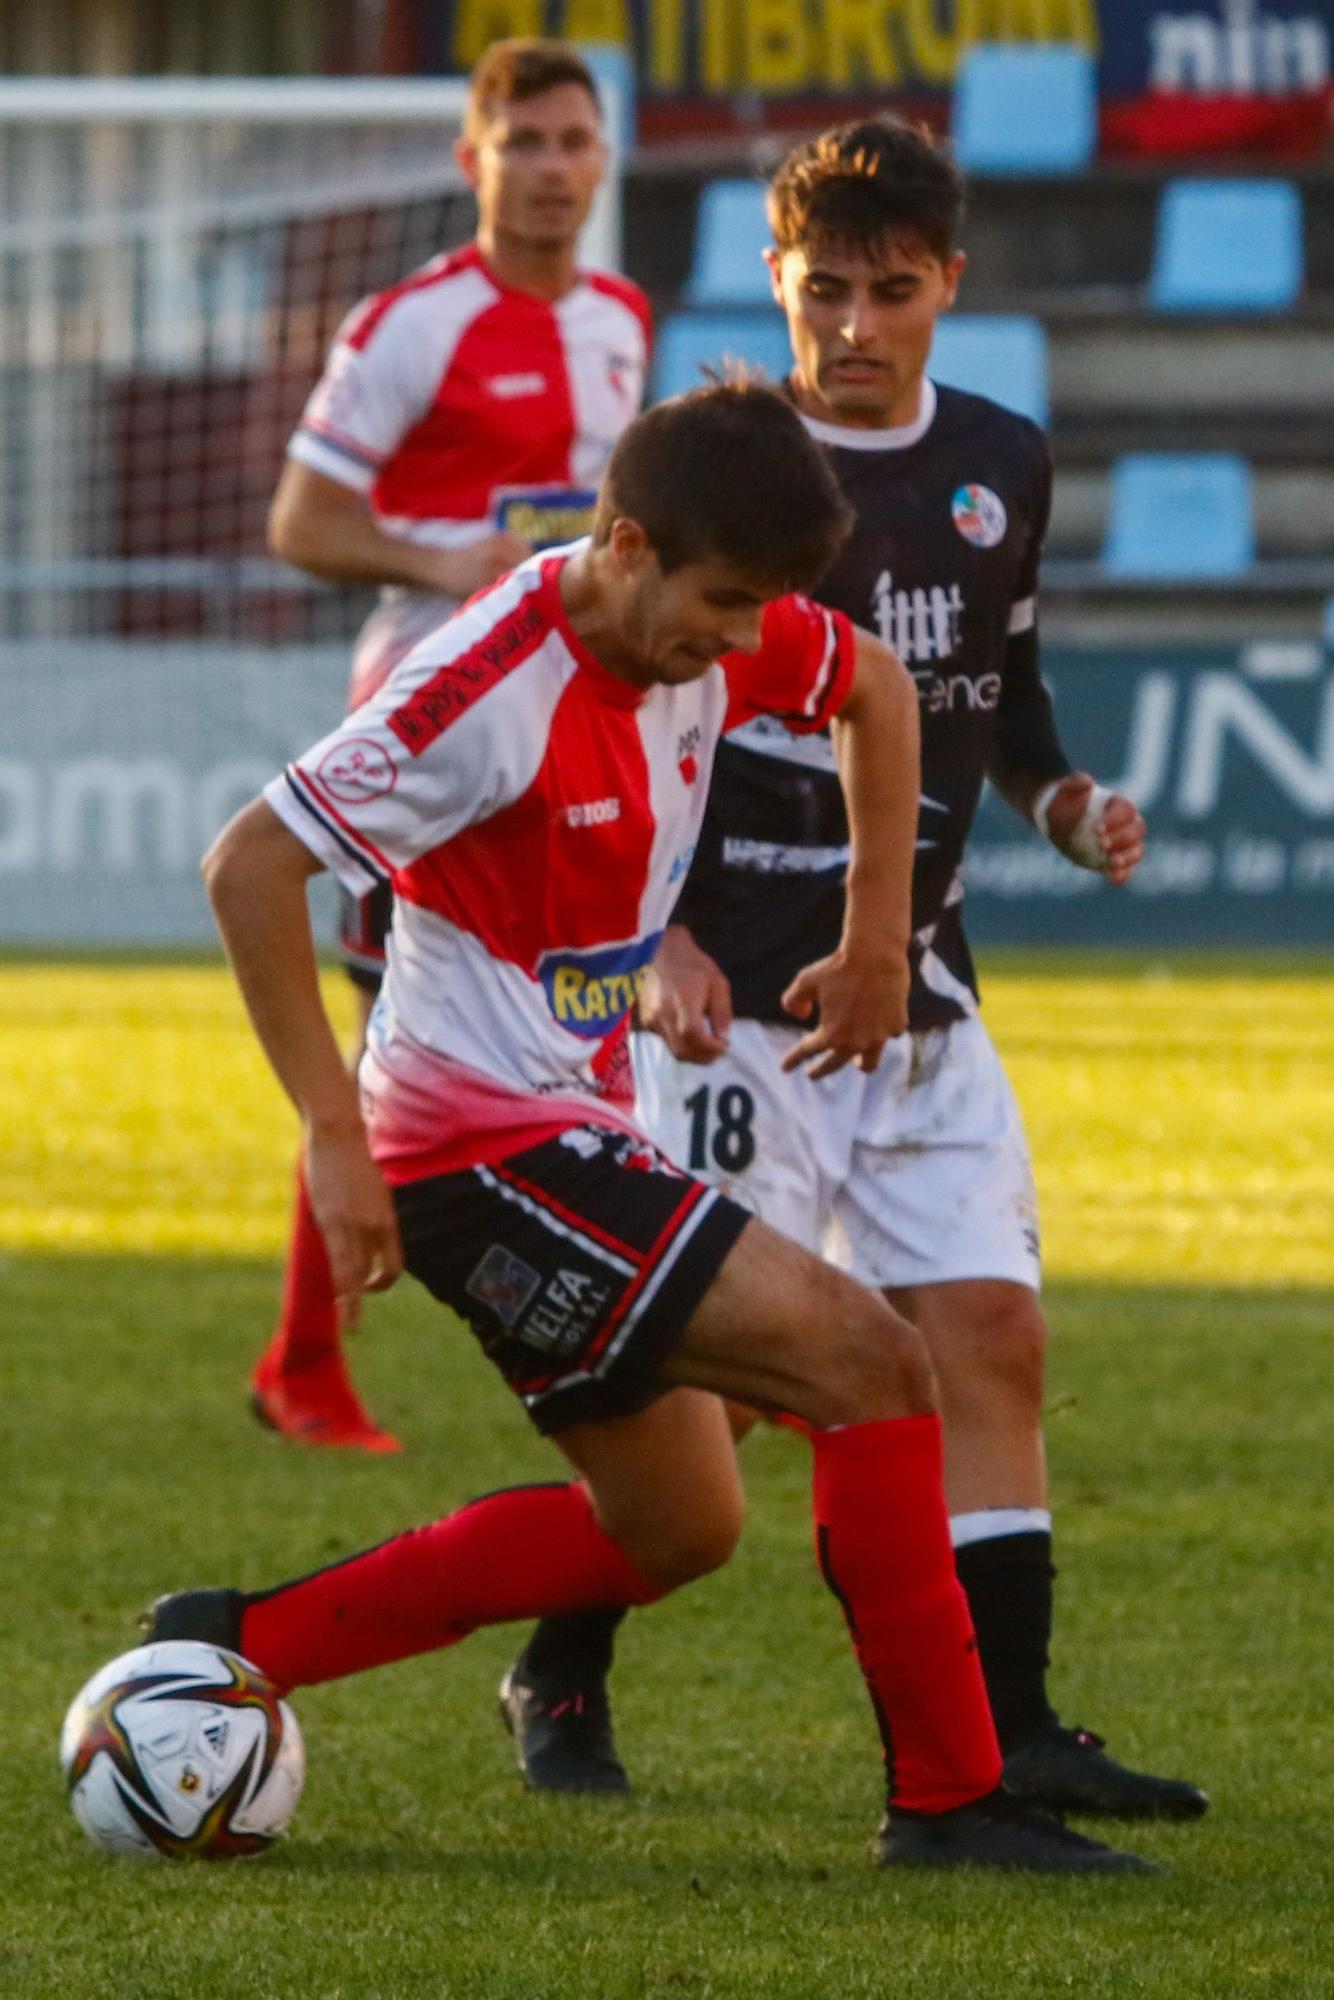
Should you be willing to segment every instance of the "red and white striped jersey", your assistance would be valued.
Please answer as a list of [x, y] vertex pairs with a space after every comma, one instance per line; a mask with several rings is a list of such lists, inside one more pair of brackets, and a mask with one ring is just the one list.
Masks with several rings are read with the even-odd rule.
[[[618, 437], [640, 409], [651, 334], [649, 305], [637, 287], [617, 275], [583, 272], [570, 292], [552, 304], [501, 284], [474, 243], [436, 258], [406, 280], [358, 304], [344, 323], [288, 448], [290, 456], [367, 497], [384, 531], [434, 547], [466, 547], [501, 525], [505, 494], [537, 488], [560, 489], [582, 502], [582, 520], [556, 504], [561, 523], [553, 533], [534, 534], [521, 518], [505, 523], [534, 543], [569, 540], [586, 531], [591, 497]], [[455, 610], [458, 600], [395, 586], [384, 591], [361, 636], [354, 659], [350, 707], [366, 699], [401, 657]]]
[[545, 1133], [590, 1115], [590, 1096], [613, 1124], [629, 1122], [625, 1029], [637, 989], [671, 913], [698, 837], [716, 744], [723, 731], [767, 712], [797, 731], [818, 730], [841, 708], [853, 671], [852, 627], [840, 616], [795, 595], [769, 607], [756, 653], [730, 655], [687, 684], [638, 689], [606, 670], [572, 631], [558, 585], [569, 550], [533, 558], [477, 598], [401, 662], [379, 692], [268, 787], [265, 796], [279, 817], [354, 895], [392, 880], [395, 906], [387, 977], [371, 1026], [363, 1079], [373, 1146], [392, 1179], [396, 1159], [454, 1164], [513, 1147], [515, 1132]]
[[551, 303], [502, 285], [474, 243], [433, 260], [403, 282], [360, 303], [345, 320], [288, 449], [292, 457], [367, 496], [385, 529], [436, 546], [461, 546], [495, 527], [495, 495], [510, 485], [595, 487], [613, 446], [640, 406], [650, 335], [648, 303], [638, 288], [619, 276], [582, 272], [570, 293]]

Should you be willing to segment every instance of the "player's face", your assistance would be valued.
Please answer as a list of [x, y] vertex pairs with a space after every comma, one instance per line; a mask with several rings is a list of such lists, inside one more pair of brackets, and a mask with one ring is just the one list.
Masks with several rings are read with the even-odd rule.
[[474, 144], [460, 142], [455, 155], [477, 194], [481, 231], [533, 250], [558, 251], [572, 247], [588, 213], [605, 169], [606, 153], [598, 110], [587, 90], [575, 83], [562, 83], [523, 101], [498, 103], [480, 139]]
[[638, 540], [625, 539], [620, 550], [617, 625], [625, 673], [639, 685], [681, 684], [701, 677], [718, 658], [730, 651], [753, 652], [759, 644], [762, 610], [778, 592], [718, 557], [687, 564], [665, 575], [636, 523], [616, 523], [614, 529], [631, 528]]
[[798, 404], [805, 414], [830, 422], [882, 429], [911, 422], [917, 414], [921, 382], [938, 316], [953, 304], [964, 263], [962, 252], [944, 261], [914, 243], [887, 243], [872, 256], [815, 244], [768, 256], [775, 295], [786, 315], [796, 367], [795, 385]]

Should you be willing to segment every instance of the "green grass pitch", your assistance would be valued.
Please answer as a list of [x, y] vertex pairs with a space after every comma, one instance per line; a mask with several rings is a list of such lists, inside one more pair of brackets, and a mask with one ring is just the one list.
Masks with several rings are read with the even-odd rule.
[[193, 1583], [267, 1584], [444, 1511], [476, 1490], [550, 1474], [555, 1464], [460, 1332], [408, 1284], [370, 1306], [353, 1362], [373, 1408], [408, 1444], [399, 1461], [335, 1458], [275, 1445], [244, 1414], [244, 1376], [272, 1317], [293, 1125], [250, 1043], [225, 976], [213, 966], [0, 966], [0, 1464], [4, 1464], [0, 1617], [0, 1995], [17, 2000], [705, 2000], [871, 2000], [1334, 1995], [1330, 1842], [1330, 1303], [1334, 1261], [1334, 991], [1316, 967], [1234, 972], [1012, 960], [994, 965], [986, 1007], [1026, 1109], [1043, 1189], [1052, 1321], [1050, 1435], [1061, 1568], [1055, 1685], [1067, 1717], [1107, 1732], [1117, 1752], [1205, 1782], [1216, 1804], [1201, 1826], [1133, 1834], [1173, 1871], [1163, 1882], [1056, 1883], [993, 1878], [887, 1878], [868, 1859], [879, 1806], [874, 1734], [836, 1613], [809, 1561], [804, 1449], [787, 1435], [757, 1435], [745, 1449], [753, 1516], [733, 1566], [626, 1625], [616, 1686], [620, 1741], [638, 1788], [630, 1804], [535, 1801], [521, 1792], [492, 1704], [517, 1633], [483, 1632], [455, 1651], [298, 1697], [310, 1757], [307, 1790], [291, 1839], [261, 1863], [224, 1868], [116, 1863], [87, 1847], [64, 1803], [54, 1748], [64, 1704], [95, 1666], [133, 1642], [132, 1612], [158, 1590]]

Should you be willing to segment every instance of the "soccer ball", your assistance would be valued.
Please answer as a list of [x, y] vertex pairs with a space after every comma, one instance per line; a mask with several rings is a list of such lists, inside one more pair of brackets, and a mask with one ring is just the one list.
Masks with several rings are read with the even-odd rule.
[[114, 1659], [90, 1679], [66, 1712], [59, 1751], [75, 1816], [92, 1842], [110, 1852], [147, 1856], [227, 1858], [260, 1854], [289, 1826], [304, 1780], [304, 1751], [297, 1719], [266, 1676], [240, 1656], [207, 1642], [173, 1641], [146, 1645]]

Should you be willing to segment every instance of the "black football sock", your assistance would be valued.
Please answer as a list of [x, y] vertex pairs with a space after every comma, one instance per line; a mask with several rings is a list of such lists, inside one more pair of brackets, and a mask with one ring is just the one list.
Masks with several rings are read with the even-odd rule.
[[1035, 1510], [994, 1510], [997, 1517], [1046, 1522], [1046, 1526], [1021, 1527], [1018, 1532], [984, 1533], [958, 1544], [962, 1524], [982, 1524], [986, 1516], [955, 1517], [956, 1567], [971, 1610], [985, 1682], [1003, 1755], [1028, 1740], [1057, 1719], [1045, 1692], [1053, 1613], [1053, 1570], [1050, 1518]]
[[515, 1667], [516, 1676], [524, 1683], [559, 1692], [575, 1692], [601, 1685], [609, 1674], [613, 1660], [615, 1634], [629, 1607], [618, 1606], [543, 1618], [536, 1626]]

